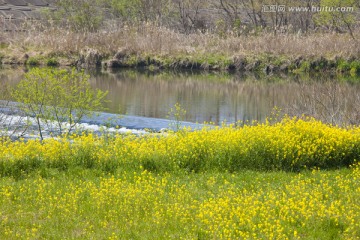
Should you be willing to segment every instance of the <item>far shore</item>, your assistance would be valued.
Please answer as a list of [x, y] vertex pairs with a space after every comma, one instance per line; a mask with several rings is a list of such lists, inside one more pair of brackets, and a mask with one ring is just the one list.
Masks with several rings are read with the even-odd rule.
[[280, 73], [287, 73], [328, 72], [356, 76], [360, 75], [360, 32], [354, 32], [355, 40], [347, 34], [333, 33], [291, 34], [284, 34], [260, 33], [259, 35], [221, 36], [215, 34], [205, 33], [181, 34], [165, 28], [148, 25], [140, 32], [136, 29], [118, 29], [112, 32], [106, 31], [79, 33], [60, 29], [43, 31], [7, 33], [0, 33], [0, 65], [53, 66], [75, 66], [81, 68], [90, 68], [117, 69], [122, 68], [139, 69], [147, 69], [151, 71], [171, 70], [198, 70], [226, 72], [260, 72], [265, 74]]

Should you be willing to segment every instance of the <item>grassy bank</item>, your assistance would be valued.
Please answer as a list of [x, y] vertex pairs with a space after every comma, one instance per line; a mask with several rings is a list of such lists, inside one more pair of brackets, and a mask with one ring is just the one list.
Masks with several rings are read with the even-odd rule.
[[[18, 64], [55, 66], [62, 65], [75, 65], [83, 67], [90, 67], [101, 66], [109, 68], [115, 67], [132, 68], [138, 67], [152, 69], [197, 69], [227, 71], [254, 71], [270, 73], [275, 72], [318, 72], [329, 71], [350, 73], [355, 75], [360, 73], [360, 45], [358, 41], [345, 34], [317, 33], [306, 35], [260, 33], [256, 35], [236, 36], [229, 34], [223, 36], [207, 33], [182, 34], [165, 28], [157, 27], [149, 24], [141, 27], [125, 27], [111, 31], [92, 33], [79, 33], [57, 29], [50, 29], [39, 32], [35, 31], [20, 33], [1, 33], [0, 57], [2, 64]], [[355, 36], [360, 36], [359, 32], [354, 32]]]
[[314, 120], [285, 119], [275, 124], [266, 123], [253, 126], [247, 125], [238, 128], [230, 127], [207, 129], [192, 132], [182, 131], [172, 134], [139, 137], [135, 136], [120, 136], [115, 137], [107, 136], [98, 137], [93, 135], [76, 136], [68, 139], [20, 142], [1, 142], [0, 171], [1, 176], [8, 176], [20, 178], [24, 175], [46, 169], [56, 169], [62, 171], [75, 168], [94, 169], [108, 173], [113, 173], [120, 169], [124, 169], [132, 171], [141, 168], [153, 172], [202, 172], [216, 170], [233, 172], [245, 169], [265, 171], [273, 170], [290, 171], [295, 172], [315, 167], [323, 169], [329, 169], [347, 167], [358, 161], [360, 148], [360, 128], [345, 129], [323, 124]]
[[181, 131], [164, 135], [155, 134], [139, 137], [128, 135], [104, 136], [85, 135], [53, 140], [18, 142], [0, 141], [0, 196], [0, 239], [87, 239], [91, 238], [112, 239], [315, 239], [355, 239], [360, 237], [359, 224], [360, 174], [359, 159], [360, 129], [355, 127], [341, 128], [324, 124], [311, 119], [302, 120], [285, 118], [281, 122], [198, 130], [194, 132]]

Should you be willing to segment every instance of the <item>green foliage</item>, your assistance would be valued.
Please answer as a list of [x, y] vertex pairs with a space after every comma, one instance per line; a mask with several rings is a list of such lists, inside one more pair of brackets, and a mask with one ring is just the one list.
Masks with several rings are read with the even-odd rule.
[[112, 12], [118, 17], [123, 17], [121, 18], [129, 20], [134, 19], [136, 19], [137, 15], [137, 14], [139, 3], [141, 1], [137, 0], [133, 1], [123, 0], [109, 0]]
[[90, 115], [92, 111], [101, 110], [104, 99], [107, 93], [93, 90], [88, 81], [90, 76], [82, 72], [78, 72], [74, 69], [71, 71], [47, 68], [43, 69], [35, 68], [30, 70], [18, 84], [12, 92], [13, 98], [22, 104], [21, 108], [29, 115], [35, 117], [41, 139], [44, 138], [42, 134], [44, 127], [52, 122], [56, 122], [59, 129], [58, 133], [62, 134], [65, 128], [64, 122], [68, 123], [67, 130], [69, 132], [77, 125], [84, 116]]
[[341, 59], [336, 62], [337, 66], [336, 68], [338, 72], [344, 73], [348, 73], [352, 76], [354, 77], [360, 75], [360, 61], [355, 60], [353, 61], [349, 61], [342, 59]]
[[103, 11], [102, 7], [104, 4], [104, 0], [97, 0], [93, 1], [81, 0], [74, 1], [70, 0], [60, 0], [56, 2], [58, 8], [56, 12], [50, 12], [51, 16], [58, 24], [63, 25], [69, 26], [72, 30], [77, 31], [96, 31], [99, 29], [103, 22], [105, 12]]
[[300, 69], [298, 69], [302, 72], [309, 72], [310, 70], [311, 65], [309, 61], [303, 61], [301, 64]]
[[9, 45], [9, 44], [2, 42], [0, 42], [0, 49], [6, 49]]
[[297, 69], [295, 65], [296, 64], [292, 64], [289, 68], [293, 70], [291, 71], [294, 73], [307, 73], [311, 71], [312, 69], [311, 70], [311, 65], [310, 61], [302, 61], [299, 67]]
[[328, 62], [325, 58], [321, 58], [321, 59], [313, 61], [310, 65], [310, 69], [314, 70], [318, 72], [321, 71], [326, 70], [326, 69], [328, 66]]
[[350, 74], [351, 76], [355, 76], [360, 75], [360, 61], [353, 61], [350, 65]]
[[170, 127], [173, 129], [171, 130], [177, 131], [181, 130], [181, 121], [184, 121], [186, 116], [186, 110], [182, 108], [181, 104], [180, 103], [176, 103], [170, 110], [168, 114], [168, 118], [173, 121]]
[[54, 58], [49, 58], [48, 60], [47, 58], [46, 65], [46, 66], [53, 67], [60, 65], [59, 64], [59, 62]]
[[337, 61], [337, 71], [342, 72], [346, 72], [350, 70], [351, 69], [350, 66], [349, 62], [343, 59], [341, 59]]
[[357, 8], [357, 0], [321, 0], [320, 5], [322, 9], [315, 18], [315, 23], [321, 26], [326, 26], [333, 29], [338, 31], [346, 29], [354, 38], [353, 34], [352, 29], [356, 23], [356, 15], [355, 15]]
[[40, 64], [40, 62], [38, 58], [34, 57], [30, 57], [27, 61], [26, 64], [30, 66], [39, 66]]
[[145, 0], [135, 0], [131, 1], [127, 0], [105, 0], [106, 4], [111, 7], [110, 8], [112, 12], [115, 16], [120, 18], [126, 21], [139, 23], [140, 22], [146, 22], [150, 21], [152, 22], [157, 21], [161, 21], [161, 19], [169, 15], [170, 10], [172, 5], [170, 1], [166, 0], [155, 0], [151, 1]]
[[[301, 30], [307, 31], [316, 29], [318, 26], [340, 31], [347, 30], [352, 32], [352, 28], [356, 25], [356, 13], [358, 5], [358, 0], [328, 0], [306, 1], [286, 0], [288, 1], [260, 0], [256, 1], [232, 0], [213, 1], [199, 0], [122, 0], [79, 0], [75, 1], [69, 0], [56, 0], [57, 11], [48, 10], [46, 14], [60, 26], [67, 26], [76, 31], [96, 31], [105, 26], [104, 22], [108, 19], [114, 20], [122, 25], [137, 25], [146, 22], [156, 23], [162, 26], [176, 26], [177, 30], [187, 33], [191, 33], [199, 30], [204, 33], [209, 30], [217, 33], [222, 37], [227, 37], [229, 32], [236, 36], [243, 35], [258, 35], [262, 32], [272, 29], [276, 32], [297, 32]], [[267, 13], [262, 11], [262, 7], [266, 5], [276, 5], [280, 5], [309, 7], [310, 6], [319, 7], [354, 7], [353, 12], [328, 11], [322, 10], [317, 13], [307, 14], [298, 13], [297, 16], [291, 16], [282, 12], [272, 13]], [[243, 18], [247, 18], [250, 22], [243, 22]], [[225, 13], [220, 15], [215, 12], [220, 12]], [[206, 8], [211, 11], [205, 12]]]

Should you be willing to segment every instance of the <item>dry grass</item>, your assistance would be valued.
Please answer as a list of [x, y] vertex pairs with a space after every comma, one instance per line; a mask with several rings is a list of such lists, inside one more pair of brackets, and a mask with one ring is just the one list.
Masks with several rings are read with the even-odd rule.
[[[133, 53], [176, 56], [179, 55], [204, 54], [213, 54], [229, 56], [240, 55], [252, 55], [263, 54], [295, 56], [324, 56], [330, 58], [336, 56], [343, 57], [356, 56], [360, 56], [360, 41], [356, 41], [346, 34], [325, 33], [321, 34], [303, 35], [292, 34], [282, 35], [276, 35], [268, 33], [263, 33], [256, 36], [235, 36], [230, 33], [225, 37], [209, 33], [199, 33], [187, 35], [176, 32], [162, 27], [158, 27], [151, 24], [145, 24], [141, 26], [128, 26], [120, 27], [115, 25], [109, 28], [112, 31], [102, 31], [95, 33], [77, 33], [62, 29], [54, 28], [47, 28], [41, 31], [35, 29], [25, 32], [0, 32], [0, 42], [6, 43], [10, 51], [24, 52], [28, 51], [57, 53], [68, 54], [76, 54], [86, 47], [94, 48], [105, 54], [113, 54], [120, 49], [127, 49]], [[360, 39], [360, 32], [356, 30], [355, 35], [357, 39]]]

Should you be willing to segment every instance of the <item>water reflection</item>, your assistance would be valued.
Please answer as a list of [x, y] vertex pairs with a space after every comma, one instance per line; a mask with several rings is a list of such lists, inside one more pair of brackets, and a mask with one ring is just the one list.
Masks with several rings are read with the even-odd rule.
[[[318, 91], [323, 93], [329, 90], [324, 83], [316, 78], [309, 80], [299, 80], [295, 77], [283, 76], [260, 77], [253, 75], [240, 75], [205, 73], [178, 73], [170, 72], [155, 73], [125, 70], [114, 72], [91, 72], [91, 86], [108, 91], [108, 112], [157, 118], [166, 118], [171, 107], [178, 103], [187, 110], [186, 121], [197, 122], [213, 122], [217, 124], [223, 121], [231, 122], [251, 120], [264, 120], [275, 106], [286, 110], [295, 115], [304, 114], [314, 114], [315, 109], [310, 110], [305, 108], [319, 100], [314, 98]], [[330, 76], [323, 79], [341, 89], [341, 94], [334, 96], [338, 102], [338, 108], [344, 108], [345, 101], [347, 111], [355, 113], [360, 105], [350, 104], [355, 99], [359, 99], [360, 84], [330, 80]], [[14, 70], [6, 70], [6, 72], [0, 70], [0, 82], [8, 82], [15, 84], [21, 77], [24, 71]], [[311, 94], [314, 99], [312, 103], [309, 99]], [[331, 100], [327, 101], [324, 100], [326, 104], [331, 104]], [[328, 98], [327, 94], [323, 94], [324, 99]]]
[[[304, 86], [311, 86], [316, 89], [320, 89], [327, 82], [334, 82], [345, 92], [339, 101], [357, 98], [360, 85], [346, 82], [333, 81], [331, 75], [321, 79], [315, 77], [311, 81], [297, 79], [297, 77], [283, 76], [260, 77], [253, 75], [229, 75], [205, 73], [200, 74], [188, 73], [167, 73], [157, 74], [146, 72], [121, 71], [113, 73], [106, 72], [94, 74], [91, 83], [94, 87], [109, 91], [110, 111], [124, 114], [144, 116], [158, 118], [166, 118], [170, 108], [178, 102], [187, 110], [186, 120], [194, 122], [214, 122], [218, 124], [225, 120], [229, 122], [252, 120], [262, 121], [271, 114], [272, 109], [276, 106], [295, 115], [310, 112], [303, 108], [299, 108], [303, 99], [304, 91], [307, 92], [311, 89]], [[347, 110], [352, 111], [357, 109], [350, 108]]]

